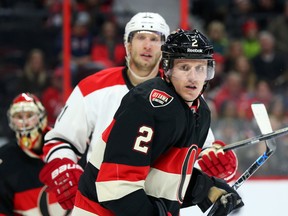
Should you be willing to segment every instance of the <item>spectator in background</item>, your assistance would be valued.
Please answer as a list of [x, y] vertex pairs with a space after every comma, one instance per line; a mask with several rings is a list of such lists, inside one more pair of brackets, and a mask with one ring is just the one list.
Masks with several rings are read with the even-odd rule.
[[85, 0], [85, 10], [89, 15], [91, 19], [90, 20], [89, 30], [90, 30], [94, 37], [99, 35], [101, 31], [100, 26], [102, 26], [106, 20], [110, 19], [114, 19], [114, 14], [110, 11], [112, 11], [112, 7], [111, 9], [114, 0]]
[[239, 110], [240, 108], [241, 110], [241, 106], [239, 106], [242, 102], [242, 101], [247, 99], [247, 92], [245, 88], [244, 88], [242, 76], [238, 73], [234, 71], [230, 71], [227, 75], [226, 80], [219, 89], [214, 98], [213, 99], [218, 113], [220, 113], [223, 105], [226, 101], [234, 101]]
[[27, 59], [25, 63], [23, 72], [20, 77], [18, 86], [18, 90], [17, 93], [24, 92], [30, 92], [34, 94], [38, 97], [40, 98], [43, 91], [48, 85], [49, 83], [49, 73], [46, 67], [45, 61], [45, 57], [43, 51], [39, 49], [32, 49], [29, 54]]
[[255, 18], [257, 18], [257, 21], [261, 30], [263, 30], [267, 29], [267, 26], [272, 17], [274, 17], [282, 11], [283, 5], [282, 0], [253, 0], [254, 6], [253, 15], [254, 13]]
[[48, 124], [49, 126], [53, 126], [55, 122], [57, 117], [60, 113], [61, 110], [64, 105], [63, 94], [63, 69], [61, 68], [56, 68], [51, 78], [51, 82], [49, 86], [45, 89], [42, 95], [42, 99], [44, 107], [46, 108], [48, 120]]
[[118, 28], [115, 22], [108, 20], [103, 24], [103, 25], [101, 29], [101, 34], [97, 37], [93, 44], [92, 51], [92, 59], [96, 64], [103, 65], [104, 68], [112, 67], [117, 66], [121, 66], [125, 64], [125, 56], [126, 54], [125, 49], [122, 38], [118, 38]]
[[49, 1], [44, 1], [47, 9], [48, 9], [48, 15], [45, 25], [49, 28], [53, 28], [60, 29], [62, 25], [63, 21], [62, 16], [62, 0], [54, 0], [51, 1], [47, 0]]
[[[77, 84], [79, 80], [77, 75], [83, 71], [91, 70], [92, 71], [103, 69], [100, 68], [91, 61], [91, 52], [93, 40], [93, 35], [89, 31], [88, 25], [90, 21], [89, 13], [84, 12], [77, 13], [71, 29], [71, 69], [72, 83], [74, 87]], [[63, 58], [62, 47], [62, 34], [60, 34], [57, 39], [56, 46], [56, 51], [59, 56], [59, 62], [62, 62]]]
[[230, 0], [213, 1], [209, 0], [198, 0], [194, 1], [190, 1], [190, 14], [193, 14], [193, 16], [197, 16], [203, 20], [205, 24], [209, 23], [214, 20], [225, 21], [226, 17], [229, 12], [230, 6], [231, 5]]
[[245, 89], [247, 90], [248, 94], [253, 94], [256, 84], [256, 76], [251, 62], [246, 56], [242, 55], [243, 56], [240, 56], [235, 59], [234, 70], [238, 72], [241, 76], [243, 80], [243, 84]]
[[216, 54], [217, 53], [218, 53], [222, 55], [225, 55], [228, 44], [228, 38], [227, 40], [226, 30], [224, 25], [222, 22], [215, 20], [211, 22], [210, 22], [207, 28], [208, 37], [213, 45]]
[[228, 72], [229, 71], [234, 69], [236, 59], [240, 56], [244, 55], [243, 47], [242, 44], [241, 40], [235, 39], [234, 40], [230, 40], [228, 47], [227, 54], [226, 52], [225, 59], [225, 67], [224, 71]]
[[209, 83], [209, 95], [213, 94], [213, 92], [217, 91], [217, 90], [222, 84], [224, 80], [225, 76], [225, 70], [224, 72], [225, 64], [225, 57], [222, 55], [218, 53], [214, 53], [213, 57], [215, 61], [215, 73], [214, 77]]
[[288, 44], [287, 40], [288, 36], [288, 0], [284, 1], [283, 12], [280, 16], [279, 14], [274, 20], [273, 18], [269, 24], [268, 29], [273, 35], [275, 39], [275, 46], [276, 50], [285, 54], [287, 60], [288, 54]]
[[253, 66], [257, 77], [257, 79], [263, 79], [268, 81], [275, 87], [280, 87], [286, 80], [287, 82], [287, 60], [284, 58], [285, 57], [275, 50], [275, 39], [272, 34], [266, 31], [262, 31], [259, 35], [259, 39], [261, 47], [261, 52], [256, 56], [252, 59]]
[[251, 108], [251, 104], [256, 103], [262, 103], [267, 107], [269, 107], [272, 100], [274, 94], [272, 91], [272, 90], [271, 86], [269, 82], [265, 80], [257, 80], [255, 87], [254, 93], [251, 95], [245, 100], [241, 101], [240, 105], [239, 103], [240, 110], [239, 108], [239, 113], [240, 117], [249, 120], [253, 119], [253, 114]]
[[254, 16], [253, 15], [253, 10], [254, 8], [253, 1], [249, 0], [233, 0], [231, 4], [229, 12], [227, 15], [226, 20], [226, 29], [229, 30], [228, 34], [230, 38], [242, 39], [241, 38], [242, 34], [241, 29], [242, 25], [249, 19]]
[[243, 121], [238, 114], [238, 110], [239, 108], [236, 101], [234, 100], [225, 100], [221, 105], [220, 109], [218, 113], [218, 119], [214, 124], [213, 131], [216, 137], [221, 137], [225, 143], [233, 143], [244, 139], [245, 135], [245, 126], [245, 121]]
[[271, 123], [273, 129], [276, 130], [283, 128], [283, 127], [288, 126], [288, 111], [285, 111], [285, 108], [283, 99], [284, 98], [279, 95], [275, 95], [277, 96], [273, 96], [273, 98], [270, 104], [269, 105], [268, 110], [269, 116]]
[[243, 49], [245, 56], [249, 58], [250, 59], [256, 56], [260, 51], [260, 43], [258, 37], [258, 32], [259, 32], [257, 23], [254, 19], [250, 19], [245, 22], [242, 27], [243, 37], [242, 41], [243, 45]]
[[15, 97], [8, 111], [9, 126], [15, 133], [13, 141], [0, 148], [0, 156], [1, 160], [0, 173], [0, 216], [24, 215], [28, 216], [41, 215], [62, 216], [67, 215], [66, 213], [56, 201], [55, 195], [45, 191], [45, 187], [40, 181], [38, 177], [40, 171], [44, 164], [41, 158], [42, 157], [43, 137], [50, 129], [47, 125], [47, 119], [45, 109], [39, 100], [35, 95], [28, 93], [21, 93]]

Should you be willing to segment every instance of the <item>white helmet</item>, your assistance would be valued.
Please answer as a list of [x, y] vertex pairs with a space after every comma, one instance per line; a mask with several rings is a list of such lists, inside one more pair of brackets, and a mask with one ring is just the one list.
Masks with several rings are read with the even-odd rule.
[[157, 13], [147, 12], [139, 12], [131, 18], [131, 20], [126, 24], [124, 38], [124, 44], [126, 45], [130, 40], [131, 33], [135, 32], [136, 31], [151, 31], [160, 33], [164, 36], [163, 37], [164, 42], [168, 36], [170, 32], [170, 29], [163, 17]]

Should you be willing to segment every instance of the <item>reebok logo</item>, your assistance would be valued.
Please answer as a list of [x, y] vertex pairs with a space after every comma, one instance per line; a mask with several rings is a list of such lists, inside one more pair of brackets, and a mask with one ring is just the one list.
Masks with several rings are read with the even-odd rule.
[[192, 53], [203, 53], [203, 49], [195, 49], [187, 48], [187, 52]]

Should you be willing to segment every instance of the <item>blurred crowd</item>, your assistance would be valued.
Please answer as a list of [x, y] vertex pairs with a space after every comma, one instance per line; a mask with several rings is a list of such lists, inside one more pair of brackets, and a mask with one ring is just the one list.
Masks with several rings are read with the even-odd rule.
[[[250, 107], [252, 103], [260, 102], [265, 104], [274, 130], [288, 126], [288, 0], [190, 0], [190, 28], [199, 27], [209, 38], [214, 45], [216, 68], [216, 74], [204, 96], [212, 109], [212, 128], [216, 138], [224, 141], [228, 144], [260, 134]], [[0, 144], [11, 137], [11, 132], [7, 125], [7, 107], [15, 96], [21, 92], [31, 92], [40, 98], [48, 113], [48, 123], [52, 126], [64, 103], [62, 96], [63, 77], [62, 62], [62, 0], [29, 0], [25, 1], [17, 0], [1, 0], [0, 5], [0, 136], [2, 138]], [[123, 19], [129, 18], [137, 12], [132, 9], [124, 14], [115, 9], [116, 0], [73, 0], [71, 4], [72, 9], [71, 28], [71, 80], [74, 87], [83, 78], [102, 69], [125, 64], [125, 50], [122, 37], [125, 23]], [[277, 139], [278, 148], [276, 154], [255, 174], [261, 176], [288, 176], [288, 172], [284, 162], [288, 159], [288, 135]], [[261, 143], [253, 146], [236, 150], [239, 160], [239, 173], [241, 173], [265, 151], [265, 144]], [[173, 8], [167, 9], [174, 13]]]

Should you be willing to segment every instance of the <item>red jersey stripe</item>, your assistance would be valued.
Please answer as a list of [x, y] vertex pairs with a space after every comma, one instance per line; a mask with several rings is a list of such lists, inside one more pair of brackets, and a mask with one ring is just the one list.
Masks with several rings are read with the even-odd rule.
[[14, 198], [14, 209], [17, 210], [28, 210], [34, 208], [38, 207], [37, 206], [39, 194], [42, 189], [43, 188], [36, 188], [34, 189], [28, 190], [21, 192], [19, 192], [15, 193]]
[[103, 133], [102, 135], [102, 139], [106, 144], [108, 139], [108, 138], [112, 128], [113, 128], [114, 123], [115, 125], [115, 120], [114, 118], [110, 124]]
[[116, 67], [114, 68], [110, 68], [94, 74], [88, 77], [81, 81], [78, 85], [84, 97], [91, 93], [95, 92], [97, 90], [116, 85], [125, 85], [125, 81], [123, 78], [122, 73], [122, 69], [125, 67]]
[[97, 182], [106, 181], [120, 180], [135, 181], [139, 181], [144, 180], [147, 176], [150, 169], [150, 166], [145, 166], [139, 167], [141, 166], [132, 166], [120, 164], [110, 163], [102, 163], [101, 168], [101, 169], [97, 178]]
[[[84, 196], [78, 191], [77, 191], [75, 199], [75, 206], [79, 208], [84, 210], [100, 216], [114, 216], [114, 214], [110, 211], [104, 208], [99, 204], [90, 200]], [[73, 213], [77, 214], [77, 210], [75, 207], [75, 213], [73, 209]]]
[[[173, 147], [167, 152], [159, 157], [159, 158], [153, 166], [154, 167], [165, 172], [177, 174], [181, 174], [182, 172], [183, 164], [178, 162], [181, 161], [185, 161], [185, 159], [191, 148], [182, 148], [184, 147], [180, 148]], [[197, 149], [193, 150], [190, 156], [188, 166], [186, 171], [187, 173], [185, 174], [192, 174], [193, 167], [195, 159], [197, 154]]]

